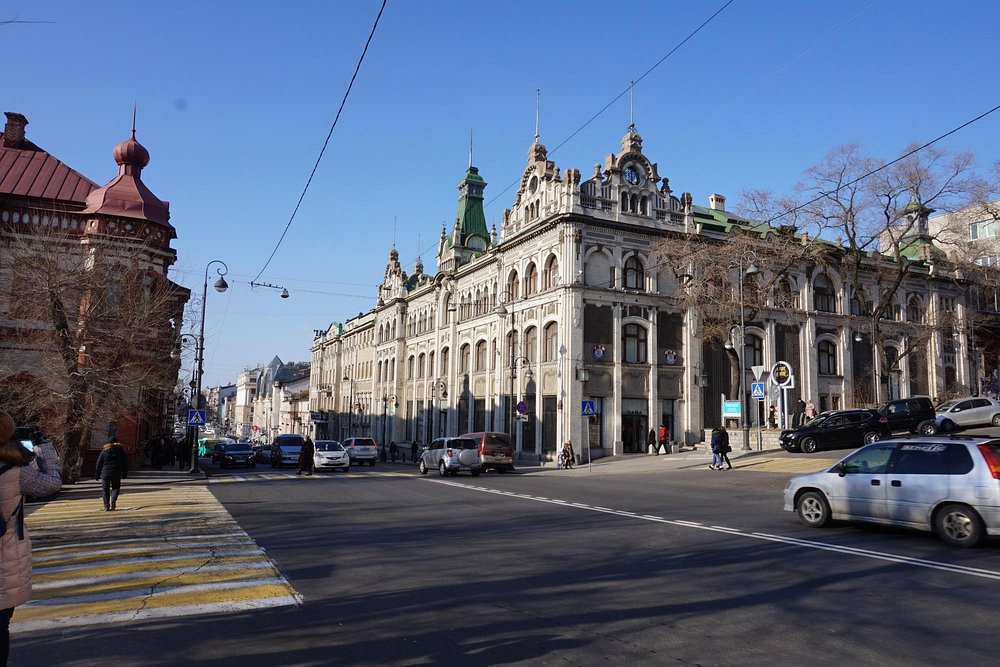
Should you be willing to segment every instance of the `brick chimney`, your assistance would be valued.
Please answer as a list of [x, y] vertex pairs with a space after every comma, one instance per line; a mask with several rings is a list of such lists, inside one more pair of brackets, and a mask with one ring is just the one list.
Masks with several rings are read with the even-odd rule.
[[7, 119], [4, 129], [3, 138], [3, 145], [7, 147], [16, 148], [20, 148], [25, 138], [25, 127], [28, 123], [25, 116], [16, 112], [4, 112]]
[[710, 208], [713, 210], [724, 211], [726, 198], [722, 194], [710, 194]]

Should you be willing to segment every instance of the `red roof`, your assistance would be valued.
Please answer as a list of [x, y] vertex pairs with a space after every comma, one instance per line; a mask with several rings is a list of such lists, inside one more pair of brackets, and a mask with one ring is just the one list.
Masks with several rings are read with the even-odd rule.
[[3, 146], [0, 141], [0, 195], [7, 195], [75, 202], [82, 205], [91, 191], [98, 187], [96, 183], [66, 165], [31, 142], [26, 140], [17, 148]]

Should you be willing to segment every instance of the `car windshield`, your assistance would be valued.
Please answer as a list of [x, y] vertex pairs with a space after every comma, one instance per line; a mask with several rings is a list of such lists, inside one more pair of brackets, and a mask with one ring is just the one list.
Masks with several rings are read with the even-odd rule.
[[803, 427], [814, 427], [819, 425], [828, 419], [830, 416], [824, 413], [815, 417], [808, 421], [803, 424]]
[[316, 441], [315, 445], [316, 451], [343, 451], [344, 449], [340, 443], [335, 441]]
[[471, 449], [477, 449], [477, 443], [470, 439], [456, 439], [449, 442], [449, 447], [454, 448], [459, 448], [468, 450]]
[[230, 444], [226, 444], [224, 449], [228, 452], [241, 452], [246, 453], [251, 451], [251, 447], [247, 444], [243, 443], [234, 443]]

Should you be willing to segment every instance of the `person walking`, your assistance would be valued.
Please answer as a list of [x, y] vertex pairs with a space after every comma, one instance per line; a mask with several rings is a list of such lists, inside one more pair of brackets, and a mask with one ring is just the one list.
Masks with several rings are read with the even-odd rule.
[[806, 418], [810, 420], [816, 417], [817, 413], [814, 402], [810, 399], [806, 404], [805, 409], [805, 414]]
[[304, 471], [306, 475], [312, 476], [315, 464], [315, 445], [312, 439], [307, 436], [304, 441], [303, 445], [300, 450], [298, 461], [299, 470], [296, 475], [301, 475]]
[[720, 429], [717, 427], [711, 431], [710, 446], [712, 454], [712, 461], [709, 467], [712, 470], [721, 470], [720, 444], [721, 440]]
[[117, 438], [112, 436], [102, 449], [95, 466], [95, 480], [102, 481], [102, 498], [105, 511], [112, 511], [116, 509], [116, 503], [120, 493], [122, 479], [127, 478], [128, 466], [128, 459], [123, 447], [117, 442]]
[[418, 445], [415, 440], [411, 445], [410, 449], [411, 451], [411, 462], [415, 463], [417, 459]]
[[792, 424], [793, 428], [799, 428], [803, 423], [803, 418], [805, 413], [806, 405], [805, 401], [800, 397], [796, 403], [792, 418]]
[[395, 463], [397, 458], [399, 454], [398, 447], [394, 441], [390, 441], [389, 449], [389, 453], [390, 457], [392, 463]]
[[666, 425], [661, 423], [659, 427], [658, 436], [658, 441], [659, 447], [664, 448], [667, 453], [669, 453], [669, 449], [667, 447], [667, 440], [668, 434]]
[[[0, 412], [0, 518], [0, 598], [0, 665], [8, 665], [10, 643], [9, 626], [15, 607], [26, 602], [31, 596], [32, 561], [31, 542], [24, 523], [23, 495], [43, 497], [56, 492], [61, 486], [59, 458], [52, 444], [42, 441], [33, 443], [33, 451], [29, 451], [14, 437], [16, 424], [7, 412]], [[28, 465], [35, 460], [35, 466]]]
[[651, 449], [658, 454], [657, 435], [655, 430], [652, 427], [649, 431], [647, 438], [647, 455]]
[[722, 463], [726, 464], [725, 470], [730, 470], [733, 468], [729, 458], [728, 453], [732, 451], [728, 432], [724, 425], [720, 429], [720, 460], [719, 469], [722, 470]]

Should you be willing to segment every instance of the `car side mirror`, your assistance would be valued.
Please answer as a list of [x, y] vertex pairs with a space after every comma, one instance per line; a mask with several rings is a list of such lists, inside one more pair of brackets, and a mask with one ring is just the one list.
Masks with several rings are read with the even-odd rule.
[[837, 467], [838, 475], [842, 477], [846, 476], [847, 472], [847, 468], [845, 462], [840, 462]]

